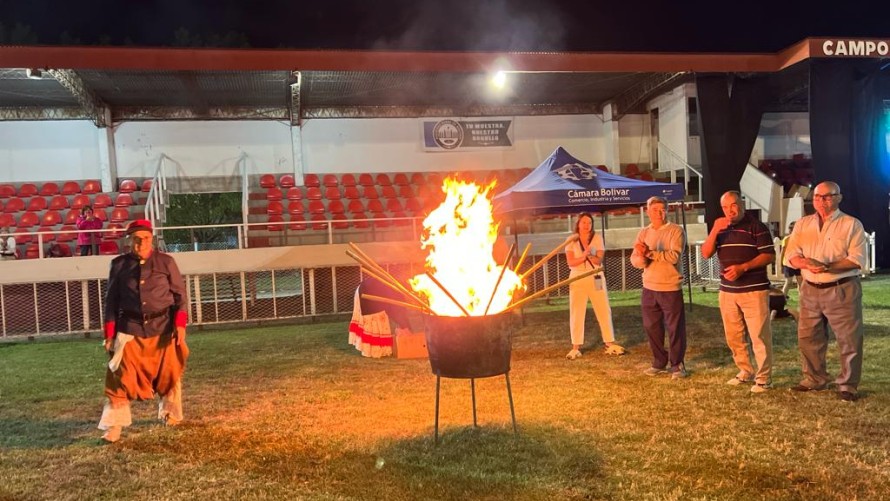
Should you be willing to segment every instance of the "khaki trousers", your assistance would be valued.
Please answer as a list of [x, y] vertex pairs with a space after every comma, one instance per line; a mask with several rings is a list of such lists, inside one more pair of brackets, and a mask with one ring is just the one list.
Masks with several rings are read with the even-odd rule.
[[[768, 290], [734, 293], [719, 291], [719, 305], [727, 344], [731, 351], [735, 364], [739, 370], [738, 379], [749, 380], [753, 377], [757, 384], [771, 384], [772, 348], [771, 329], [769, 319]], [[750, 351], [753, 351], [755, 366], [751, 361]]]

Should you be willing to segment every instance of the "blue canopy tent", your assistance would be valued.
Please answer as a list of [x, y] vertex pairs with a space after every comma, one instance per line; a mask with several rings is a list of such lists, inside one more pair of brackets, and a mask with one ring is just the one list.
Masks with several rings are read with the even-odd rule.
[[[651, 196], [660, 196], [670, 202], [684, 201], [684, 186], [677, 184], [632, 179], [602, 171], [572, 156], [563, 147], [558, 147], [542, 163], [525, 177], [509, 188], [494, 197], [494, 211], [500, 214], [514, 217], [589, 212], [604, 212], [612, 209], [643, 206]], [[685, 212], [681, 203], [682, 225], [686, 231]], [[691, 306], [691, 280], [687, 271], [687, 282]], [[687, 270], [690, 269], [688, 246], [686, 247]]]

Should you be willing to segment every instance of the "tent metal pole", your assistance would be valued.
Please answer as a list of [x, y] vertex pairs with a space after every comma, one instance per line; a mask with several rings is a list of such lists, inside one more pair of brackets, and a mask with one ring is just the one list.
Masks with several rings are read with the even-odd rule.
[[686, 254], [686, 265], [687, 269], [686, 276], [688, 296], [688, 309], [691, 313], [693, 307], [692, 298], [691, 271], [691, 264], [690, 247], [688, 241], [687, 224], [685, 214], [685, 202], [681, 202], [680, 205], [682, 222], [684, 233], [684, 242], [686, 249], [685, 256]]

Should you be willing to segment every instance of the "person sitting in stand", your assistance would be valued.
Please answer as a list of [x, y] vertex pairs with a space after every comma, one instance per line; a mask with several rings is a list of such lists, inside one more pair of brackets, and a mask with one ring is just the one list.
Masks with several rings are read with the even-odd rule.
[[3, 227], [0, 231], [0, 261], [9, 260], [16, 260], [16, 239], [10, 235], [10, 229], [7, 227]]
[[352, 319], [349, 326], [349, 344], [353, 345], [365, 357], [378, 358], [393, 355], [393, 331], [390, 321], [396, 325], [395, 334], [400, 335], [410, 333], [408, 316], [404, 307], [369, 299], [363, 298], [361, 294], [367, 294], [403, 301], [403, 297], [376, 279], [367, 275], [357, 288], [354, 297], [354, 307]]

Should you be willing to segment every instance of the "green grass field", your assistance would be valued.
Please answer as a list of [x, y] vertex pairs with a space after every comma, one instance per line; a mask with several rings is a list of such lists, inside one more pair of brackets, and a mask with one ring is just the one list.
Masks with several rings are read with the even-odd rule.
[[[186, 423], [167, 429], [154, 420], [155, 403], [134, 403], [134, 424], [116, 445], [101, 445], [96, 424], [101, 411], [104, 354], [97, 338], [0, 344], [0, 499], [92, 500], [97, 499], [537, 499], [546, 500], [579, 499], [799, 499], [876, 500], [890, 497], [890, 372], [890, 276], [864, 281], [866, 329], [862, 399], [855, 403], [842, 403], [832, 391], [798, 395], [788, 389], [800, 379], [794, 321], [787, 319], [774, 321], [775, 390], [759, 395], [723, 383], [736, 373], [724, 343], [715, 293], [696, 293], [694, 309], [689, 315], [688, 380], [644, 376], [651, 358], [641, 326], [637, 293], [614, 295], [613, 310], [619, 340], [631, 352], [623, 358], [604, 355], [591, 312], [588, 316], [588, 346], [584, 356], [575, 362], [563, 359], [569, 348], [568, 315], [564, 299], [534, 307], [516, 328], [511, 376], [519, 434], [512, 434], [505, 382], [502, 376], [476, 381], [479, 428], [473, 429], [468, 381], [442, 379], [439, 447], [432, 446], [435, 382], [427, 360], [365, 359], [346, 343], [347, 321], [191, 333], [192, 356], [185, 380]], [[834, 342], [829, 352], [829, 371], [839, 370]]]

